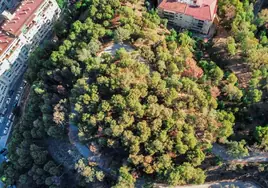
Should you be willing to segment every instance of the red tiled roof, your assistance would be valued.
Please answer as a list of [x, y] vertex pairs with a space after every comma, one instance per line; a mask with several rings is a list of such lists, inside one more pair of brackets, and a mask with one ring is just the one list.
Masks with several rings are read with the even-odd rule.
[[0, 55], [9, 45], [10, 44], [14, 41], [14, 38], [11, 37], [4, 33], [3, 34], [1, 30], [0, 33], [1, 31], [0, 36]]
[[[7, 20], [5, 21], [1, 24], [0, 33], [0, 56], [15, 39], [22, 31], [23, 26], [28, 24], [32, 21], [35, 16], [34, 14], [36, 11], [44, 1], [45, 0], [25, 0], [23, 1], [22, 1], [13, 14], [14, 16], [11, 20]], [[9, 35], [6, 33], [10, 33]]]
[[191, 6], [187, 6], [187, 7], [184, 14], [191, 16], [200, 20], [212, 20], [213, 16], [213, 14], [212, 16], [210, 12], [210, 8], [209, 6], [195, 7]]
[[11, 33], [16, 36], [18, 36], [21, 32], [22, 26], [30, 22], [33, 18], [33, 14], [39, 7], [43, 2], [45, 0], [23, 0], [17, 9], [14, 13], [15, 14], [12, 20], [7, 20], [3, 23], [2, 28], [4, 30], [7, 32]]
[[181, 3], [179, 3], [175, 0], [163, 0], [158, 7], [159, 8], [166, 10], [167, 10], [178, 13], [184, 13], [187, 6], [187, 4]]
[[168, 11], [172, 12], [179, 13], [191, 16], [199, 20], [205, 20], [212, 21], [217, 8], [217, 0], [198, 0], [197, 3], [200, 6], [192, 6], [185, 3], [181, 3], [176, 0], [164, 0], [159, 4], [158, 8]]

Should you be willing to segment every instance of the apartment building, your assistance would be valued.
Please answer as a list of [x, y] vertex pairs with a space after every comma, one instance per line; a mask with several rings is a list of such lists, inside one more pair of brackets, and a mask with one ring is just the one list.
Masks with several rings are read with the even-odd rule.
[[208, 34], [213, 24], [213, 22], [216, 16], [217, 8], [217, 0], [158, 0], [159, 6], [158, 4], [158, 9], [159, 15], [160, 17], [168, 19], [169, 24], [173, 25], [175, 27], [183, 28], [195, 31], [204, 34]]
[[12, 10], [16, 4], [17, 4], [21, 1], [19, 0], [0, 0], [0, 13], [1, 13], [5, 10]]
[[2, 108], [6, 97], [12, 85], [17, 79], [21, 74], [23, 74], [27, 66], [26, 63], [27, 60], [31, 51], [33, 51], [51, 30], [52, 28], [52, 23], [59, 17], [60, 13], [60, 8], [55, 0], [24, 0], [17, 6], [13, 14], [6, 12], [2, 16], [6, 19], [0, 26], [0, 108]]

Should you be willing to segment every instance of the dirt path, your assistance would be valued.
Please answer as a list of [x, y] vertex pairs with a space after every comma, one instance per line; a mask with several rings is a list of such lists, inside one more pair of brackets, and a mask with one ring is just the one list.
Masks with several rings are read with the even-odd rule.
[[[233, 186], [240, 188], [258, 188], [260, 187], [251, 182], [246, 182], [238, 180], [234, 181], [225, 181], [212, 183], [208, 183], [201, 185], [194, 185], [178, 186], [173, 187], [175, 188], [231, 188]], [[156, 185], [155, 188], [167, 188], [167, 186], [165, 185]]]
[[[71, 121], [69, 123], [69, 131], [68, 135], [70, 143], [73, 144], [82, 156], [90, 162], [94, 162], [99, 169], [108, 174], [112, 176], [110, 177], [115, 177], [111, 175], [111, 170], [109, 166], [111, 161], [111, 159], [103, 155], [97, 151], [98, 152], [92, 152], [87, 145], [84, 144], [80, 142], [78, 134], [79, 130], [77, 126]], [[76, 111], [72, 110], [73, 113], [76, 113], [74, 112]]]
[[63, 165], [66, 169], [71, 170], [75, 168], [75, 164], [79, 159], [83, 158], [83, 157], [72, 144], [67, 141], [69, 140], [62, 139], [62, 140], [50, 138], [49, 138], [44, 141], [46, 142], [48, 146], [48, 150], [54, 160], [58, 162], [58, 164], [59, 164]]

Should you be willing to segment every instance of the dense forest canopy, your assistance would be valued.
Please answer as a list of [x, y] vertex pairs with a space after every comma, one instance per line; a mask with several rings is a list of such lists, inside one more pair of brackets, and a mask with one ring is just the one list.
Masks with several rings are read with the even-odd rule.
[[[228, 144], [230, 153], [236, 156], [247, 155], [246, 142], [227, 141], [234, 132], [235, 114], [241, 109], [261, 100], [268, 73], [266, 65], [267, 37], [263, 34], [259, 36], [255, 35], [256, 29], [263, 27], [267, 21], [266, 12], [262, 11], [256, 19], [253, 13], [253, 8], [249, 1], [219, 0], [219, 15], [225, 18], [223, 22], [232, 34], [227, 40], [226, 49], [231, 56], [241, 54], [251, 66], [253, 73], [248, 89], [242, 90], [238, 85], [238, 79], [234, 73], [226, 73], [214, 62], [202, 57], [202, 50], [207, 49], [207, 44], [193, 37], [190, 32], [177, 33], [174, 29], [166, 30], [167, 20], [160, 18], [155, 10], [147, 10], [148, 4], [141, 0], [89, 0], [78, 2], [63, 14], [63, 20], [55, 24], [55, 33], [59, 42], [48, 42], [44, 48], [37, 49], [29, 60], [29, 66], [26, 77], [31, 85], [29, 99], [20, 119], [15, 126], [9, 146], [9, 154], [10, 162], [4, 163], [2, 173], [6, 178], [6, 184], [26, 185], [30, 187], [58, 187], [64, 184], [63, 174], [68, 174], [70, 170], [60, 163], [48, 149], [51, 140], [55, 140], [68, 142], [69, 121], [77, 125], [80, 142], [88, 144], [95, 143], [101, 152], [109, 151], [113, 155], [116, 168], [106, 171], [86, 159], [78, 159], [73, 167], [77, 172], [75, 177], [77, 186], [85, 187], [96, 181], [106, 181], [115, 187], [133, 187], [138, 178], [144, 178], [176, 185], [204, 182], [206, 177], [204, 170], [200, 166], [215, 141]], [[254, 137], [263, 149], [268, 149], [267, 134], [267, 126], [257, 126]], [[106, 47], [116, 43], [132, 48], [129, 52], [122, 48], [117, 50], [115, 54], [103, 52]]]
[[[72, 91], [72, 100], [75, 101], [75, 110], [78, 114], [76, 120], [83, 133], [81, 138], [88, 141], [97, 140], [99, 145], [114, 148], [125, 148], [122, 154], [126, 152], [128, 156], [128, 160], [132, 165], [136, 166], [136, 170], [141, 170], [148, 174], [156, 173], [159, 177], [162, 176], [174, 184], [197, 183], [204, 181], [204, 175], [199, 174], [201, 170], [192, 168], [191, 165], [196, 166], [200, 165], [205, 156], [203, 152], [207, 148], [211, 147], [211, 143], [221, 137], [228, 137], [232, 132], [232, 125], [234, 118], [232, 115], [222, 111], [216, 111], [210, 92], [203, 86], [196, 83], [190, 79], [185, 77], [181, 77], [175, 73], [169, 76], [161, 75], [158, 71], [154, 71], [144, 62], [140, 62], [135, 53], [131, 54], [123, 50], [118, 51], [115, 57], [106, 54], [102, 57], [102, 61], [92, 61], [91, 65], [85, 73], [85, 77], [78, 80]], [[193, 178], [184, 179], [183, 175], [178, 173], [181, 165], [186, 165], [185, 170], [191, 170]], [[176, 174], [176, 178], [181, 175], [180, 180], [170, 179], [173, 177], [169, 174]], [[185, 160], [179, 159], [181, 155], [185, 155]], [[170, 61], [177, 58], [175, 55]]]

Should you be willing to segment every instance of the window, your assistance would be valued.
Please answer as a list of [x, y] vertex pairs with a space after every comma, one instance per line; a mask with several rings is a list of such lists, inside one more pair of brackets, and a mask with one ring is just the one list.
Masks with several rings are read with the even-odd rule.
[[203, 20], [202, 20], [198, 20], [198, 24], [202, 24], [203, 26], [204, 22]]
[[15, 70], [17, 73], [17, 70], [22, 66], [20, 65], [18, 67], [17, 66]]

